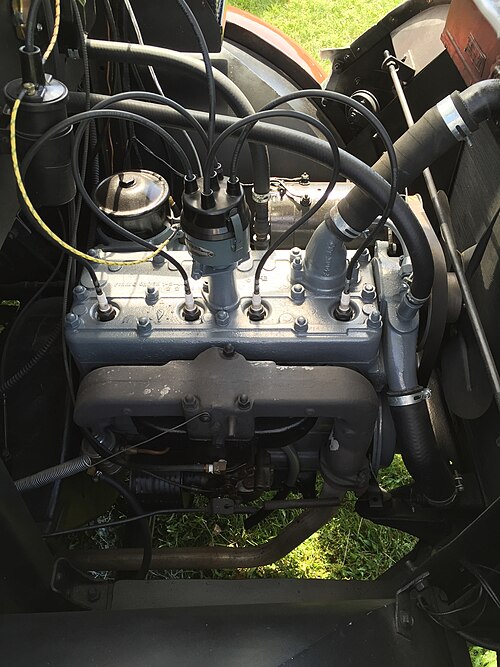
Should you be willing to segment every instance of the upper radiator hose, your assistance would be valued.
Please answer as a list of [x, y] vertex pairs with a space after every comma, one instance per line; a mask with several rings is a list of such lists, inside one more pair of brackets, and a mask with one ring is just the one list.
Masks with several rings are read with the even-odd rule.
[[[403, 188], [411, 184], [421, 173], [455, 144], [465, 139], [478, 129], [479, 124], [500, 111], [500, 80], [492, 79], [474, 84], [462, 93], [454, 92], [430, 109], [403, 134], [394, 145], [399, 167], [399, 187]], [[360, 232], [364, 231], [374, 219], [378, 213], [371, 197], [358, 187], [354, 187], [338, 205], [338, 211], [344, 221], [352, 228]], [[373, 169], [387, 180], [390, 180], [390, 164], [386, 153], [374, 164]]]

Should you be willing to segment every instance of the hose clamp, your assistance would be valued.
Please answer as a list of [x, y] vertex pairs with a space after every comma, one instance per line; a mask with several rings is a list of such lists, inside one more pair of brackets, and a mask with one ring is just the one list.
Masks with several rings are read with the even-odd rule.
[[410, 394], [402, 395], [387, 395], [388, 404], [392, 407], [402, 407], [419, 403], [430, 398], [432, 394], [431, 390], [428, 388], [422, 388], [417, 391]]
[[454, 137], [459, 141], [465, 140], [469, 145], [472, 133], [455, 105], [451, 96], [447, 96], [437, 104], [437, 109], [441, 116], [445, 124]]
[[337, 206], [335, 205], [330, 212], [330, 213], [326, 220], [327, 224], [334, 226], [335, 230], [345, 237], [350, 240], [357, 238], [360, 234], [360, 232], [352, 227], [347, 223], [339, 212]]
[[268, 202], [270, 198], [270, 194], [269, 192], [262, 194], [257, 193], [252, 188], [252, 200], [256, 203], [260, 204], [261, 203], [266, 203]]

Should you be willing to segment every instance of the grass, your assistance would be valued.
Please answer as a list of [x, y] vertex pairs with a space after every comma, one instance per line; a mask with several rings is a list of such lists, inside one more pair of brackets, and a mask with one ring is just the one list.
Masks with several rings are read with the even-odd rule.
[[280, 29], [295, 40], [326, 69], [329, 69], [329, 61], [320, 61], [320, 48], [348, 46], [352, 41], [381, 19], [400, 3], [393, 0], [374, 0], [360, 3], [349, 0], [281, 0], [231, 0], [230, 4], [256, 15], [272, 25]]
[[[355, 497], [349, 496], [340, 509], [336, 518], [284, 558], [271, 565], [232, 572], [216, 570], [204, 571], [171, 571], [160, 576], [198, 578], [226, 578], [231, 575], [240, 578], [269, 577], [336, 579], [375, 579], [414, 547], [415, 541], [413, 537], [389, 528], [378, 526], [360, 517], [354, 510]], [[277, 511], [267, 520], [250, 531], [246, 531], [241, 517], [217, 517], [209, 518], [184, 516], [158, 520], [155, 527], [155, 547], [169, 547], [185, 545], [246, 546], [262, 543], [277, 534], [298, 513], [293, 511]], [[394, 464], [381, 475], [381, 483], [387, 488], [393, 488], [409, 480], [408, 475], [400, 457], [396, 457]]]

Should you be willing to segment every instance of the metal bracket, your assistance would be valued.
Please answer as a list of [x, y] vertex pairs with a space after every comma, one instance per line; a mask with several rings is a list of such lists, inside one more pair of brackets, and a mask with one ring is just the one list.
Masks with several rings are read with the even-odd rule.
[[106, 609], [112, 592], [112, 582], [98, 581], [89, 577], [76, 568], [66, 559], [61, 557], [55, 561], [51, 583], [51, 589], [76, 606], [82, 609]]
[[397, 59], [394, 55], [390, 54], [386, 57], [385, 57], [382, 63], [382, 69], [389, 71], [390, 66], [393, 66], [398, 74], [399, 79], [404, 83], [407, 83], [413, 79], [415, 75], [415, 70], [401, 60]]

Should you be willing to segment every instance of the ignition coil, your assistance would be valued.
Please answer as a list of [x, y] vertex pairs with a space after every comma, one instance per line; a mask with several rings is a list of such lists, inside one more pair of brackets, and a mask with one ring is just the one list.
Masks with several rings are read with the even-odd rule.
[[[11, 81], [3, 88], [7, 104], [11, 108], [17, 98], [24, 91], [23, 101], [19, 111], [16, 127], [16, 134], [19, 158], [22, 159], [28, 150], [47, 130], [60, 121], [67, 118], [68, 89], [63, 83], [44, 73], [40, 49], [36, 47], [29, 53], [23, 45], [20, 50], [22, 78]], [[46, 142], [33, 160], [25, 180], [31, 199], [35, 206], [59, 206], [67, 203], [74, 199], [76, 192], [71, 166], [71, 140], [72, 126]]]

